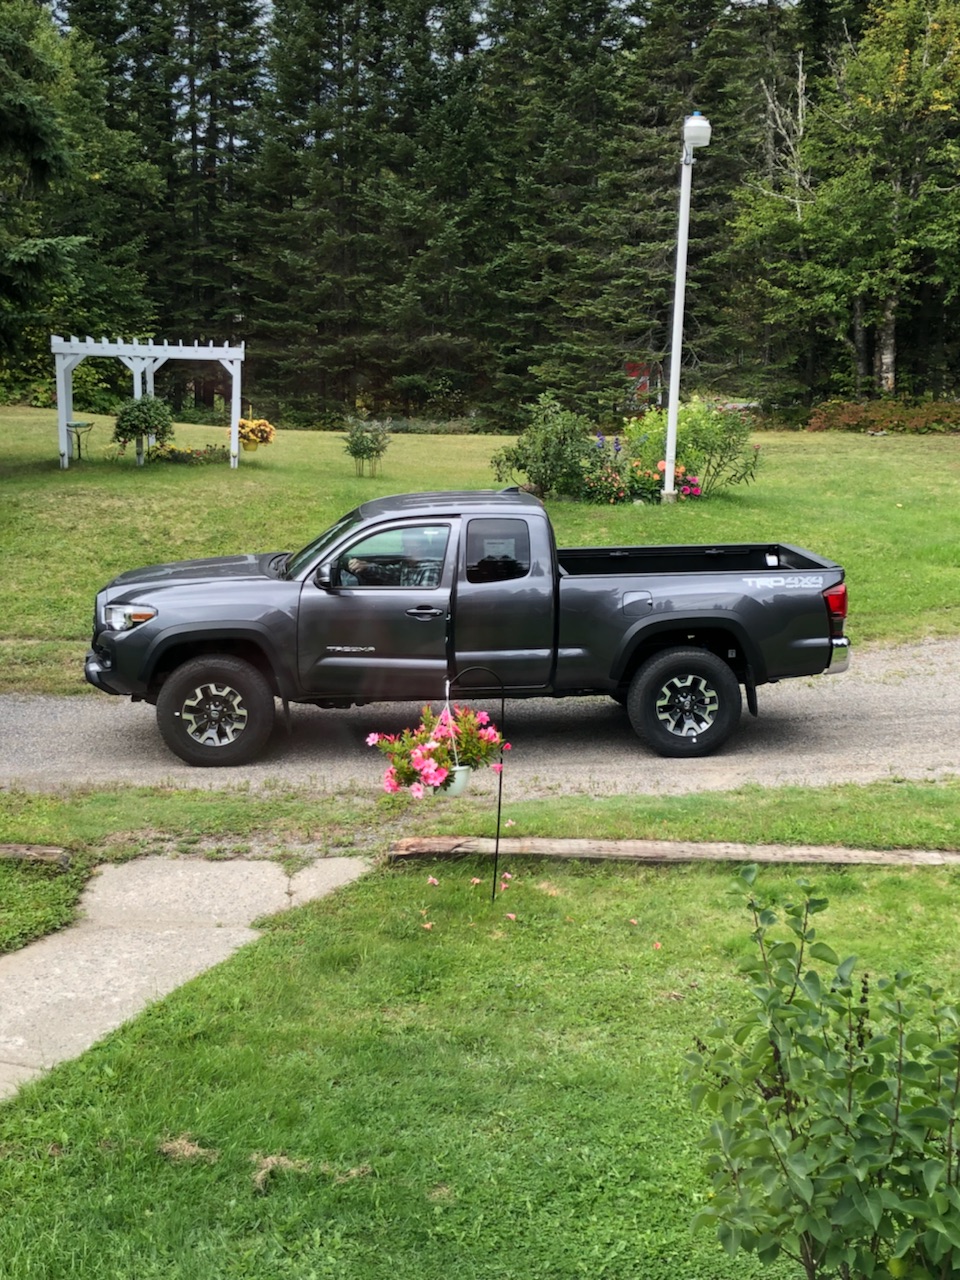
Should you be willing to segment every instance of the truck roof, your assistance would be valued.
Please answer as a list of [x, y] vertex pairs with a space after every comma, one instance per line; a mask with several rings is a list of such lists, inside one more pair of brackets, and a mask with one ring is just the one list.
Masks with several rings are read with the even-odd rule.
[[442, 514], [460, 514], [485, 510], [542, 510], [542, 503], [534, 495], [518, 489], [491, 490], [440, 491], [387, 496], [362, 503], [357, 509], [363, 519], [383, 517], [425, 515], [436, 517]]

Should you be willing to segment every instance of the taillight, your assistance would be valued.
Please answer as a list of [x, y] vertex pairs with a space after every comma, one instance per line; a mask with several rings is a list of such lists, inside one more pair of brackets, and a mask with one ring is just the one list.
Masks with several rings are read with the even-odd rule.
[[826, 589], [822, 593], [825, 601], [830, 619], [832, 636], [843, 636], [844, 622], [847, 616], [848, 604], [847, 587], [842, 583]]

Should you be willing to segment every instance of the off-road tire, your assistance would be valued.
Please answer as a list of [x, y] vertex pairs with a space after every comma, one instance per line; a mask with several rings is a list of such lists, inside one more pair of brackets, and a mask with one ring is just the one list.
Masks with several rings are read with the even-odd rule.
[[202, 767], [222, 767], [248, 764], [262, 752], [272, 732], [275, 718], [274, 696], [266, 678], [258, 669], [245, 660], [227, 655], [207, 655], [187, 661], [171, 673], [161, 688], [156, 711], [159, 730], [167, 746], [186, 763]]
[[742, 696], [737, 678], [727, 663], [708, 650], [692, 647], [678, 647], [665, 650], [649, 660], [637, 670], [631, 683], [627, 700], [628, 715], [635, 733], [660, 756], [675, 758], [705, 756], [717, 750], [738, 727], [742, 706]]

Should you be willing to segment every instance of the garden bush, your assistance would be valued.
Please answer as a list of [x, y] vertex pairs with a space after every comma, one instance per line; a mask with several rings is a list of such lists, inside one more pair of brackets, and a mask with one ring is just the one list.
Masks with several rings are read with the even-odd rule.
[[813, 410], [807, 421], [807, 431], [830, 430], [869, 433], [951, 434], [960, 432], [960, 403], [942, 400], [934, 400], [917, 403], [890, 398], [871, 401], [854, 401], [832, 400], [824, 402]]
[[551, 494], [576, 498], [583, 496], [585, 471], [589, 466], [596, 448], [594, 424], [586, 417], [567, 410], [552, 396], [544, 393], [529, 410], [529, 423], [514, 445], [502, 447], [491, 459], [491, 466], [498, 481], [503, 484], [520, 483], [523, 477], [534, 492], [543, 497]]
[[[679, 407], [677, 431], [677, 458], [682, 460], [687, 472], [697, 475], [702, 497], [707, 498], [723, 487], [754, 481], [760, 458], [759, 447], [751, 444], [750, 435], [753, 423], [750, 414], [737, 410], [723, 410], [697, 398]], [[648, 412], [639, 424], [646, 437], [663, 452], [667, 428], [667, 410], [657, 409]]]
[[[622, 433], [610, 437], [583, 416], [566, 410], [553, 398], [545, 394], [531, 410], [531, 421], [514, 446], [503, 447], [490, 461], [499, 482], [517, 481], [525, 475], [528, 485], [541, 496], [558, 495], [589, 502], [614, 504], [629, 501], [659, 501], [662, 493], [667, 422], [667, 412], [655, 408], [642, 416], [624, 419]], [[680, 499], [705, 497], [725, 486], [754, 480], [760, 452], [749, 440], [752, 421], [746, 413], [721, 411], [697, 400], [680, 408], [677, 437], [676, 488]]]
[[693, 1225], [711, 1225], [729, 1255], [745, 1249], [770, 1263], [781, 1254], [795, 1260], [808, 1280], [898, 1280], [947, 1280], [960, 1274], [960, 1023], [956, 1000], [906, 974], [854, 981], [855, 956], [842, 960], [818, 936], [810, 921], [829, 905], [800, 880], [802, 899], [781, 908], [787, 936], [777, 932], [778, 912], [754, 894], [755, 865], [741, 870], [738, 884], [746, 893], [755, 950], [741, 964], [750, 986], [752, 1012], [731, 1026], [722, 1018], [687, 1057], [693, 1104], [711, 1115], [710, 1132], [703, 1142], [713, 1189]]

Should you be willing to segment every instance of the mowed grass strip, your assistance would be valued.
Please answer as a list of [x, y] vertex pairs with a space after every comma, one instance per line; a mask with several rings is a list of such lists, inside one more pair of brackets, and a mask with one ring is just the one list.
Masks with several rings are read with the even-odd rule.
[[[0, 408], [0, 480], [4, 489], [0, 528], [5, 570], [0, 592], [0, 691], [81, 692], [83, 653], [90, 634], [94, 593], [121, 570], [165, 560], [297, 548], [365, 498], [412, 490], [490, 487], [495, 483], [488, 461], [503, 439], [468, 435], [396, 435], [387, 451], [381, 476], [358, 478], [338, 433], [279, 432], [275, 443], [243, 456], [239, 467], [155, 465], [137, 469], [131, 457], [107, 460], [112, 418], [97, 418], [89, 453], [64, 473], [57, 463], [55, 414], [50, 411]], [[847, 569], [851, 595], [850, 633], [856, 643], [960, 634], [960, 565], [954, 552], [960, 536], [960, 437], [872, 437], [837, 434], [767, 433], [756, 436], [764, 459], [756, 484], [727, 491], [706, 502], [659, 506], [592, 506], [561, 502], [548, 504], [562, 545], [776, 541], [798, 544], [838, 561]], [[227, 439], [225, 429], [181, 425], [176, 428], [178, 444], [195, 447]]]
[[[419, 804], [406, 796], [337, 795], [320, 797], [312, 790], [279, 787], [267, 795], [242, 790], [173, 790], [166, 788], [125, 787], [57, 792], [0, 791], [0, 844], [59, 845], [69, 850], [69, 868], [0, 861], [0, 952], [13, 950], [72, 921], [82, 889], [96, 863], [152, 855], [225, 859], [252, 857], [359, 856], [381, 859], [395, 840], [408, 835], [496, 835], [496, 822], [489, 804], [472, 797]], [[566, 797], [505, 803], [502, 835], [607, 840], [640, 839], [672, 841], [852, 847], [877, 850], [960, 850], [960, 779], [932, 782], [891, 782], [812, 789], [747, 787], [728, 793], [600, 798]]]
[[[749, 920], [729, 895], [729, 870], [719, 867], [614, 869], [512, 862], [492, 904], [488, 863], [381, 869], [337, 896], [267, 921], [265, 937], [0, 1108], [0, 1190], [13, 1211], [0, 1217], [0, 1276], [118, 1280], [361, 1276], [368, 1280], [595, 1276], [629, 1280], [717, 1280], [796, 1276], [788, 1265], [764, 1271], [747, 1258], [727, 1259], [708, 1236], [690, 1236], [687, 1223], [706, 1190], [697, 1147], [702, 1121], [690, 1113], [681, 1072], [682, 1054], [720, 1011], [732, 1015], [749, 1000], [735, 966], [749, 946]], [[832, 906], [817, 928], [840, 953], [856, 952], [870, 972], [905, 966], [954, 986], [960, 978], [960, 946], [954, 926], [958, 876], [949, 870], [888, 872], [857, 868], [816, 874]], [[795, 874], [762, 873], [763, 889], [779, 901], [793, 894]]]

